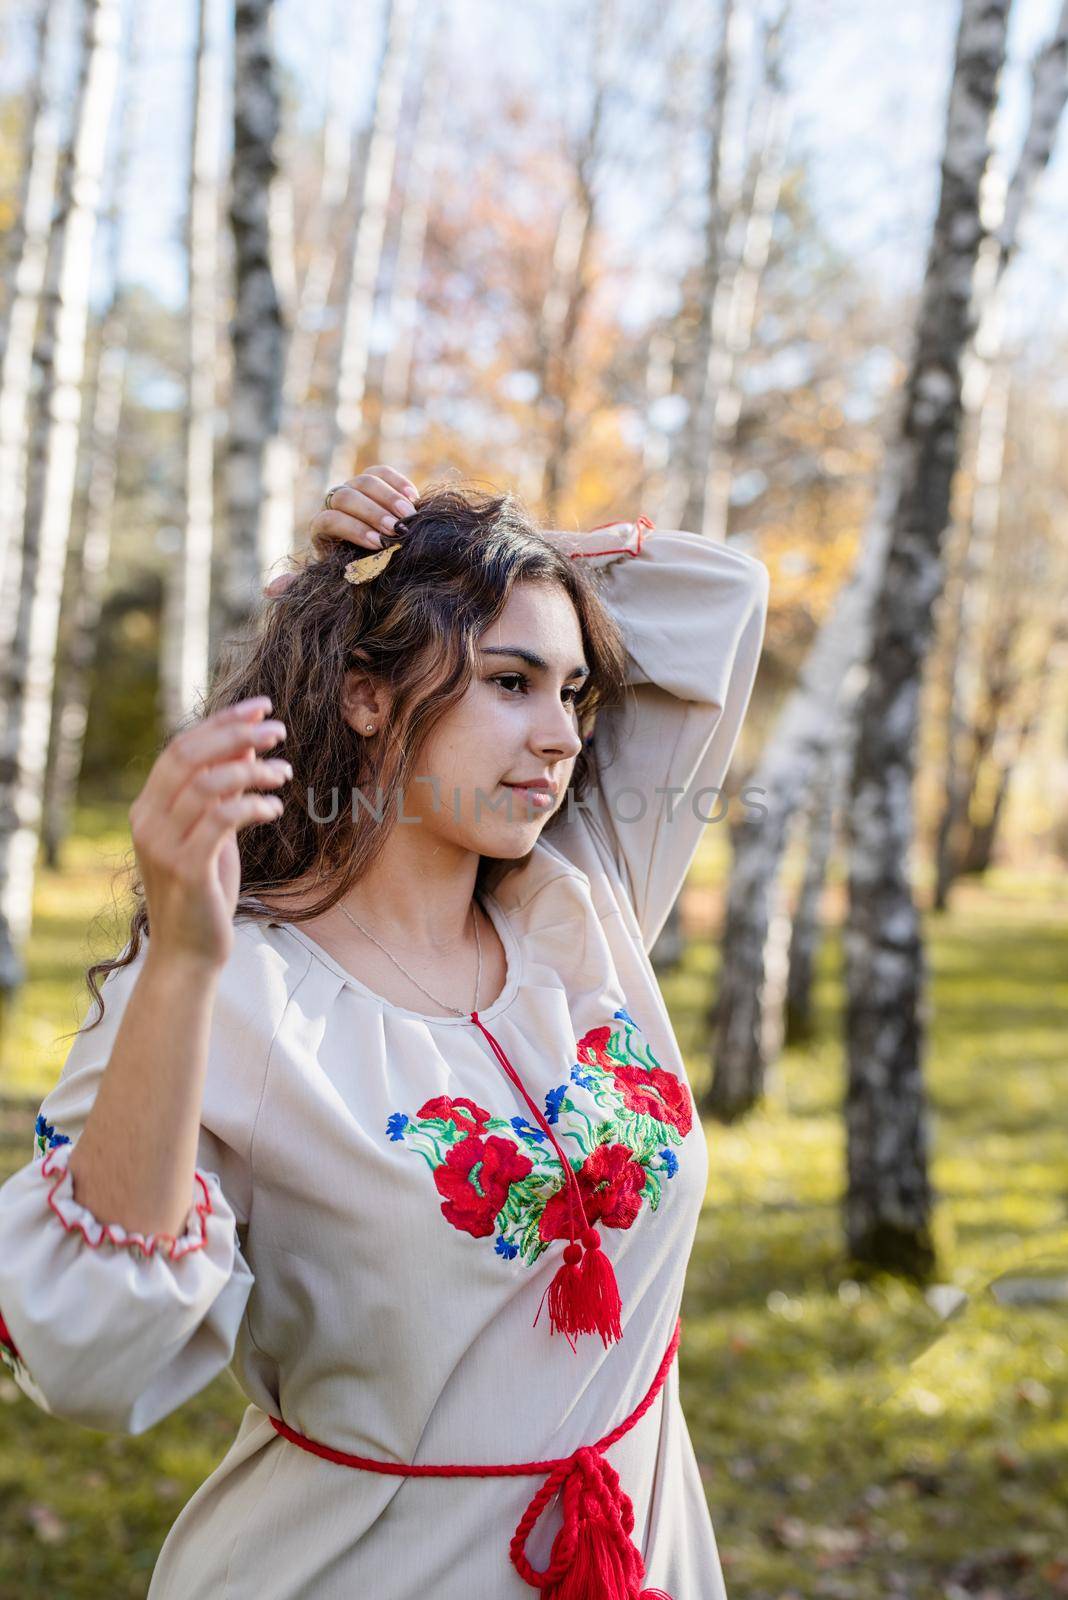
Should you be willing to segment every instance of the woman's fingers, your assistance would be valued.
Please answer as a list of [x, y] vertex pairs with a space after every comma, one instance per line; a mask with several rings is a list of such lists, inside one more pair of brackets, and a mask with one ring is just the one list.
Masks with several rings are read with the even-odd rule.
[[135, 807], [162, 813], [169, 810], [183, 787], [199, 769], [222, 758], [239, 756], [251, 747], [258, 751], [268, 750], [285, 737], [285, 725], [276, 720], [264, 720], [270, 702], [258, 701], [247, 711], [227, 708], [180, 732], [171, 739], [153, 765], [142, 791], [131, 807], [131, 818]]
[[368, 468], [360, 477], [348, 482], [358, 484], [361, 478], [379, 479], [402, 496], [413, 502], [419, 492], [413, 483], [404, 475], [387, 465], [380, 464]]
[[271, 580], [263, 591], [264, 596], [272, 599], [281, 597], [292, 583], [296, 580], [298, 573], [294, 571], [281, 573]]
[[240, 797], [247, 790], [262, 787], [275, 788], [289, 781], [293, 770], [287, 761], [280, 759], [261, 759], [249, 752], [240, 760], [224, 761], [199, 769], [182, 789], [166, 817], [165, 824], [170, 835], [180, 842], [198, 821], [206, 809], [216, 805], [220, 800]]
[[414, 515], [417, 507], [402, 489], [373, 472], [366, 472], [336, 487], [331, 497], [331, 508], [346, 511], [367, 521], [381, 523], [385, 516], [402, 517]]
[[[338, 541], [355, 543], [364, 548], [377, 549], [381, 547], [381, 531], [392, 531], [392, 527], [384, 528], [378, 521], [379, 513], [368, 513], [374, 519], [372, 523], [338, 509], [328, 511], [324, 509], [315, 516], [309, 526], [309, 536], [316, 556], [322, 558], [328, 551], [331, 544]], [[337, 507], [339, 497], [335, 496], [334, 503]]]
[[402, 475], [387, 467], [378, 467], [335, 487], [331, 494], [331, 507], [322, 509], [312, 521], [309, 531], [313, 546], [320, 555], [330, 539], [339, 539], [372, 549], [381, 548], [381, 534], [392, 532], [399, 520], [416, 514], [416, 506], [407, 491], [416, 492]]
[[245, 794], [221, 800], [204, 811], [186, 836], [181, 840], [179, 857], [191, 877], [197, 876], [206, 858], [211, 857], [223, 836], [231, 829], [238, 831], [251, 825], [276, 820], [283, 810], [282, 797], [275, 795]]

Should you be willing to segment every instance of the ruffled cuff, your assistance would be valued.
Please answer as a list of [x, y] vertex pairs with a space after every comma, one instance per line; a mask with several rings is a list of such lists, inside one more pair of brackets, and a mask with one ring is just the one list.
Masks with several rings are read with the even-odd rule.
[[39, 1175], [49, 1186], [47, 1201], [53, 1214], [67, 1231], [79, 1233], [89, 1249], [98, 1249], [105, 1245], [129, 1250], [136, 1256], [149, 1258], [157, 1253], [174, 1262], [192, 1251], [205, 1249], [207, 1241], [207, 1218], [216, 1214], [220, 1186], [217, 1175], [196, 1170], [194, 1184], [194, 1198], [177, 1236], [164, 1232], [143, 1233], [129, 1230], [119, 1223], [104, 1223], [74, 1197], [74, 1177], [68, 1171], [69, 1157], [76, 1145], [68, 1142], [54, 1144], [39, 1163]]
[[572, 559], [580, 559], [594, 569], [608, 566], [621, 559], [637, 557], [641, 553], [646, 534], [656, 528], [647, 516], [640, 515], [633, 520], [609, 522], [583, 532], [562, 534], [558, 536]]
[[124, 1433], [141, 1433], [205, 1386], [230, 1361], [254, 1277], [238, 1248], [235, 1214], [218, 1174], [197, 1167], [192, 1202], [177, 1234], [137, 1232], [100, 1217], [76, 1199], [68, 1163], [74, 1144], [65, 1140], [13, 1174], [0, 1189], [0, 1308], [5, 1322], [0, 1357], [24, 1392], [47, 1412], [91, 1427]]

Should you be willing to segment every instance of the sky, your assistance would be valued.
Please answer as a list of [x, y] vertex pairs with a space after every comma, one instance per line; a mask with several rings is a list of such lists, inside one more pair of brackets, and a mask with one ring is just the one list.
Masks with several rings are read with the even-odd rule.
[[[887, 294], [910, 293], [919, 285], [937, 194], [946, 99], [959, 0], [793, 0], [786, 52], [793, 159], [804, 161], [818, 217], [829, 239]], [[148, 284], [168, 303], [180, 306], [185, 291], [181, 233], [185, 192], [192, 56], [193, 0], [135, 0], [126, 0], [128, 22], [136, 26], [136, 85], [130, 130], [133, 153], [124, 187], [123, 278]], [[470, 142], [469, 107], [491, 98], [498, 85], [533, 98], [550, 118], [582, 114], [590, 0], [449, 0], [455, 137]], [[701, 241], [700, 170], [688, 171], [689, 197], [674, 210], [675, 227], [664, 223], [666, 171], [645, 163], [636, 175], [620, 170], [606, 192], [605, 224], [634, 275], [626, 313], [637, 324], [670, 301], [679, 273]], [[381, 32], [382, 0], [355, 8], [338, 0], [277, 0], [277, 48], [303, 123], [311, 129], [322, 116], [345, 13], [352, 19], [350, 50], [334, 75], [360, 123], [367, 115]], [[623, 137], [636, 151], [665, 134], [657, 120], [665, 88], [658, 67], [674, 44], [679, 77], [667, 91], [695, 109], [719, 0], [677, 0], [652, 49], [606, 52]], [[1068, 191], [1068, 137], [1063, 137], [1034, 206], [1007, 289], [1009, 335], [1041, 340], [1068, 318], [1062, 282]], [[1022, 136], [1031, 52], [1051, 30], [1061, 0], [1015, 0], [996, 141], [1002, 163], [1010, 167]], [[5, 49], [0, 84], [13, 88], [25, 78], [30, 29], [29, 0], [8, 1], [0, 20]], [[221, 75], [225, 70], [230, 0], [208, 0]], [[216, 143], [222, 168], [228, 134], [229, 94], [223, 87]], [[429, 7], [418, 8], [417, 28], [427, 26]], [[104, 268], [98, 260], [95, 281], [102, 293]]]

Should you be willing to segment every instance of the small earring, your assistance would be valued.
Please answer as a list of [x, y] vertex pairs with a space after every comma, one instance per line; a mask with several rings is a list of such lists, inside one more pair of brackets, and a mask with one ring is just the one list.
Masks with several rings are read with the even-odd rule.
[[374, 725], [370, 723], [366, 725], [366, 732], [370, 733], [374, 731]]

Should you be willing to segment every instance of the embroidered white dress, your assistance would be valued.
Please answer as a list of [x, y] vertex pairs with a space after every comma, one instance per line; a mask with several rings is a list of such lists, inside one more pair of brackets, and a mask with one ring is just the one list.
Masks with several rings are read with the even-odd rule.
[[[249, 1404], [232, 1447], [177, 1517], [154, 1568], [149, 1600], [526, 1600], [535, 1593], [509, 1561], [509, 1543], [541, 1477], [392, 1477], [323, 1460], [276, 1433], [269, 1416], [337, 1450], [402, 1463], [503, 1463], [559, 1458], [606, 1435], [646, 1396], [674, 1330], [708, 1172], [706, 1143], [668, 1014], [648, 957], [725, 777], [759, 664], [768, 576], [760, 561], [687, 532], [642, 529], [641, 519], [572, 537], [627, 639], [630, 694], [615, 762], [605, 764], [602, 727], [593, 735], [599, 780], [587, 803], [547, 829], [526, 862], [483, 900], [507, 951], [506, 985], [481, 1013], [568, 1154], [620, 1287], [622, 1340], [551, 1333], [544, 1298], [568, 1233], [559, 1158], [471, 1019], [427, 1016], [379, 998], [297, 926], [239, 923], [213, 1016], [194, 1196], [180, 1237], [132, 1235], [77, 1202], [65, 1162], [85, 1123], [143, 958], [107, 978], [105, 1021], [73, 1044], [59, 1081], [40, 1106], [33, 1157], [0, 1188], [0, 1350], [21, 1387], [43, 1410], [96, 1429], [139, 1434], [231, 1366]], [[643, 1418], [605, 1452], [632, 1503], [646, 1583], [680, 1600], [721, 1600], [725, 1593], [713, 1528], [678, 1391], [678, 1360]], [[561, 1517], [551, 1502], [527, 1539], [526, 1557], [543, 1570]]]

